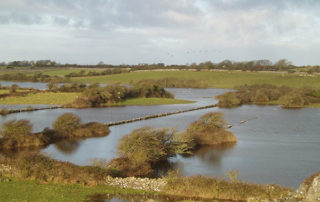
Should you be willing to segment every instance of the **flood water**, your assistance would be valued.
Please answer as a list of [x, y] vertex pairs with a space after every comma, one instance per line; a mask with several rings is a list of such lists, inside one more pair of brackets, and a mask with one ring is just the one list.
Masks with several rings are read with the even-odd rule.
[[[320, 109], [307, 108], [295, 110], [282, 109], [278, 106], [263, 106], [248, 105], [231, 109], [224, 109], [214, 108], [195, 111], [111, 127], [109, 137], [93, 138], [80, 141], [65, 142], [57, 145], [51, 145], [42, 150], [53, 158], [74, 163], [80, 165], [90, 165], [92, 159], [100, 158], [108, 161], [117, 156], [116, 149], [119, 140], [125, 135], [140, 127], [149, 126], [160, 128], [175, 128], [183, 131], [191, 123], [207, 112], [220, 111], [225, 114], [225, 119], [234, 126], [230, 129], [239, 138], [236, 145], [220, 148], [204, 148], [191, 157], [176, 156], [170, 159], [174, 167], [180, 170], [181, 174], [187, 176], [199, 174], [214, 177], [223, 177], [229, 170], [238, 170], [239, 178], [245, 181], [264, 184], [273, 183], [296, 188], [304, 179], [320, 169], [320, 144], [319, 123]], [[211, 104], [217, 102], [211, 97], [222, 93], [226, 90], [216, 89], [170, 89], [177, 98], [199, 101], [197, 103], [180, 105], [146, 106], [135, 106], [87, 109], [63, 109], [47, 110], [8, 115], [0, 117], [0, 123], [13, 119], [30, 119], [34, 126], [34, 131], [40, 131], [46, 127], [50, 127], [55, 119], [60, 115], [66, 112], [76, 113], [85, 122], [91, 121], [108, 122], [128, 119], [153, 114], [173, 111]], [[240, 124], [241, 120], [247, 122]]]
[[41, 90], [43, 90], [47, 89], [47, 83], [41, 82], [24, 82], [8, 81], [0, 81], [1, 86], [13, 86], [11, 85], [15, 84], [22, 88], [33, 88]]

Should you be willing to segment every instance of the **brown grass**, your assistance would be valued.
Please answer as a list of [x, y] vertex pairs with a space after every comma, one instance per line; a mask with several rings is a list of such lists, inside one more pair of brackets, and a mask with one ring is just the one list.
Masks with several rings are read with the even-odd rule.
[[19, 156], [14, 159], [4, 157], [0, 155], [0, 162], [9, 165], [13, 168], [11, 175], [15, 177], [19, 177], [23, 179], [32, 179], [36, 180], [40, 182], [49, 183], [49, 182], [66, 184], [69, 183], [74, 183], [86, 185], [98, 185], [104, 183], [104, 178], [110, 175], [113, 175], [112, 171], [105, 169], [93, 166], [79, 166], [72, 164], [68, 162], [62, 162], [51, 159], [43, 155], [39, 154], [25, 154]]
[[138, 164], [135, 162], [130, 160], [130, 159], [122, 157], [113, 159], [108, 163], [107, 168], [108, 168], [114, 171], [113, 172], [117, 173], [122, 177], [129, 177], [133, 176], [138, 177], [150, 177], [154, 176], [154, 171], [151, 166], [151, 164], [147, 162]]
[[209, 199], [235, 200], [239, 201], [246, 200], [249, 198], [266, 199], [277, 199], [282, 195], [286, 195], [293, 190], [275, 185], [264, 185], [250, 184], [238, 181], [228, 181], [220, 179], [217, 179], [200, 176], [193, 176], [191, 177], [167, 177], [167, 184], [164, 190], [165, 193], [175, 195], [189, 197], [199, 197]]
[[204, 132], [194, 132], [194, 137], [197, 144], [202, 145], [218, 145], [232, 143], [237, 142], [237, 139], [235, 135], [231, 132], [222, 128], [218, 128], [216, 129]]

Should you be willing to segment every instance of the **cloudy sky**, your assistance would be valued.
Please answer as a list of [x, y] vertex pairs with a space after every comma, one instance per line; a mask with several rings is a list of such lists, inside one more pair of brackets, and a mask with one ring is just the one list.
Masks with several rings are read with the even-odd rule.
[[263, 59], [274, 61], [285, 58], [297, 65], [320, 64], [320, 0], [315, 0], [0, 0], [0, 61], [51, 59], [63, 63], [96, 64], [101, 61], [107, 64], [123, 64], [154, 63], [163, 62], [167, 64], [182, 64], [208, 61], [219, 62], [225, 59], [240, 61]]

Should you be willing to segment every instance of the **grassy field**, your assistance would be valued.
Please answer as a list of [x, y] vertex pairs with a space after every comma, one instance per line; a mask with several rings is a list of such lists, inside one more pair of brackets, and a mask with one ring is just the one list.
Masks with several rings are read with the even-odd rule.
[[303, 76], [299, 76], [298, 74], [276, 73], [267, 73], [228, 71], [193, 72], [191, 71], [151, 71], [147, 72], [136, 72], [126, 73], [114, 75], [100, 76], [90, 77], [82, 77], [72, 78], [73, 81], [87, 83], [104, 83], [108, 84], [115, 83], [130, 83], [145, 79], [159, 79], [169, 77], [174, 77], [182, 79], [198, 79], [206, 81], [209, 87], [216, 88], [232, 88], [236, 86], [246, 84], [250, 85], [255, 84], [264, 84], [284, 85], [294, 87], [311, 86], [315, 88], [320, 88], [320, 76], [309, 77]]
[[9, 92], [9, 90], [7, 89], [0, 89], [0, 93], [1, 95], [4, 94], [8, 94]]
[[[9, 94], [10, 93], [9, 89], [0, 89], [0, 95], [5, 94]], [[15, 91], [17, 92], [26, 92], [29, 90], [19, 89], [17, 90]]]
[[[142, 71], [140, 72], [135, 72], [112, 75], [84, 77], [76, 77], [72, 78], [72, 81], [87, 83], [103, 83], [107, 84], [116, 83], [121, 83], [126, 84], [139, 81], [145, 79], [159, 79], [169, 77], [174, 77], [182, 79], [197, 79], [206, 81], [209, 87], [216, 88], [233, 88], [234, 86], [246, 84], [250, 85], [255, 84], [262, 84], [262, 83], [278, 85], [284, 85], [293, 87], [310, 86], [317, 88], [320, 88], [320, 75], [306, 76], [299, 76], [299, 74], [292, 74], [276, 72], [252, 72], [230, 71], [201, 71], [197, 72], [193, 71]], [[0, 74], [9, 73], [16, 73], [21, 72], [30, 75], [39, 72], [52, 76], [63, 76], [72, 72], [80, 72], [81, 70], [90, 71], [103, 71], [103, 69], [68, 68], [65, 69], [59, 68], [53, 69], [44, 69], [14, 70], [1, 70]]]
[[86, 74], [89, 71], [95, 71], [99, 72], [104, 70], [102, 69], [95, 69], [77, 68], [68, 68], [62, 69], [62, 68], [44, 69], [25, 69], [21, 68], [23, 69], [8, 70], [4, 69], [0, 70], [0, 75], [5, 74], [24, 73], [28, 75], [33, 75], [33, 74], [41, 72], [46, 75], [53, 76], [63, 76], [73, 72], [80, 72], [81, 70], [85, 70]]
[[27, 180], [18, 180], [14, 179], [9, 182], [5, 182], [0, 180], [0, 201], [56, 201], [54, 202], [62, 201], [60, 202], [69, 201], [82, 201], [86, 199], [88, 195], [91, 195], [96, 193], [115, 194], [119, 193], [124, 194], [151, 194], [151, 192], [129, 189], [123, 189], [115, 187], [107, 186], [86, 187], [79, 185], [74, 185], [44, 184], [40, 184], [35, 181]]
[[80, 93], [61, 93], [45, 92], [47, 93], [43, 93], [29, 94], [25, 96], [21, 97], [9, 97], [2, 99], [0, 99], [0, 104], [43, 104], [54, 105], [65, 104], [70, 102], [74, 100], [79, 94]]
[[[0, 104], [38, 104], [57, 105], [61, 105], [69, 103], [73, 101], [76, 97], [80, 95], [80, 93], [60, 93], [47, 92], [45, 93], [28, 94], [27, 96], [19, 97], [9, 97], [2, 99], [0, 99]], [[129, 99], [119, 103], [113, 104], [108, 105], [108, 106], [112, 106], [117, 105], [115, 106], [134, 105], [154, 105], [177, 104], [184, 104], [193, 103], [193, 101], [182, 100], [178, 99], [162, 98], [136, 98], [132, 99]], [[1, 93], [3, 91], [0, 91], [0, 95]]]
[[[118, 106], [127, 105], [158, 105], [175, 104], [183, 104], [194, 103], [194, 101], [183, 100], [179, 99], [163, 98], [134, 98], [132, 99], [128, 99], [123, 102], [115, 104], [116, 105]], [[111, 104], [111, 106], [114, 105], [114, 104]]]
[[67, 69], [55, 69], [42, 71], [43, 74], [51, 76], [63, 76], [68, 74], [71, 73], [77, 72], [77, 73], [81, 71], [81, 70], [85, 70], [85, 73], [88, 73], [88, 71], [93, 71], [100, 72], [104, 70], [102, 69], [93, 69], [77, 68], [71, 68]]

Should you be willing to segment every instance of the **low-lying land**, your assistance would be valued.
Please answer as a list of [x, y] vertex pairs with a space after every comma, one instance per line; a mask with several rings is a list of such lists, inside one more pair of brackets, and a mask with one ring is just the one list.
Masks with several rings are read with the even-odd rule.
[[[64, 105], [71, 102], [75, 99], [81, 94], [79, 93], [68, 93], [56, 92], [58, 93], [50, 92], [43, 92], [45, 93], [29, 94], [28, 95], [21, 97], [9, 97], [2, 99], [0, 99], [0, 104], [30, 104], [30, 105], [34, 104], [57, 105]], [[124, 101], [117, 103], [105, 105], [108, 106], [115, 106], [136, 105], [155, 105], [178, 104], [183, 104], [194, 103], [194, 101], [183, 100], [179, 99], [165, 98], [135, 98], [131, 99], [128, 99]]]
[[[167, 86], [196, 87], [225, 88], [233, 88], [240, 85], [267, 84], [271, 84], [279, 86], [285, 85], [291, 87], [297, 88], [298, 87], [308, 86], [316, 88], [320, 88], [320, 77], [318, 74], [310, 75], [311, 74], [296, 73], [292, 74], [284, 72], [253, 72], [224, 70], [223, 71], [217, 70], [186, 71], [188, 70], [138, 71], [96, 76], [105, 69], [98, 70], [94, 70], [98, 73], [91, 77], [89, 73], [90, 69], [81, 70], [79, 69], [54, 69], [50, 70], [46, 69], [40, 74], [39, 72], [27, 73], [21, 70], [21, 74], [25, 74], [28, 76], [16, 75], [16, 79], [9, 79], [13, 76], [7, 72], [9, 76], [3, 76], [2, 80], [23, 81], [25, 77], [29, 81], [64, 82], [80, 82], [85, 84], [89, 83], [118, 84], [116, 83], [129, 84], [135, 84], [142, 80], [163, 80], [173, 78], [177, 80], [176, 82], [168, 82]], [[184, 82], [188, 80], [198, 81], [196, 86], [193, 82]], [[66, 75], [74, 75], [78, 75], [75, 77], [66, 77]], [[14, 70], [13, 74], [17, 74], [18, 70]], [[177, 85], [177, 81], [183, 81], [181, 82]]]
[[119, 157], [112, 160], [108, 163], [107, 167], [118, 172], [120, 176], [125, 177], [133, 176], [140, 177], [152, 177], [156, 176], [158, 166], [161, 165], [168, 164], [168, 158], [177, 154], [188, 155], [192, 155], [195, 150], [205, 145], [219, 145], [237, 142], [237, 138], [229, 131], [225, 129], [226, 121], [224, 121], [222, 113], [214, 112], [216, 113], [208, 113], [204, 115], [197, 121], [191, 124], [187, 130], [183, 132], [177, 133], [172, 129], [157, 129], [146, 127], [134, 130], [132, 133], [122, 138], [117, 146]]
[[152, 192], [142, 191], [144, 190], [125, 189], [118, 187], [106, 185], [94, 186], [84, 186], [77, 184], [58, 184], [48, 183], [42, 184], [34, 180], [27, 180], [14, 178], [0, 177], [0, 201], [54, 201], [58, 202], [73, 201], [79, 201], [90, 200], [89, 196], [99, 193], [100, 194], [112, 195], [113, 194], [122, 194], [126, 195], [130, 194], [141, 195], [149, 195], [153, 194]]
[[192, 103], [192, 101], [174, 99], [172, 94], [168, 92], [163, 88], [155, 84], [134, 86], [130, 88], [122, 86], [116, 85], [101, 87], [97, 84], [89, 86], [77, 83], [69, 84], [65, 84], [59, 87], [56, 83], [48, 83], [49, 90], [44, 91], [36, 90], [28, 90], [16, 88], [14, 92], [11, 92], [11, 86], [7, 89], [1, 89], [3, 99], [2, 97], [0, 100], [0, 104], [35, 104], [58, 105], [62, 105], [65, 107], [81, 108], [86, 107], [98, 107], [118, 105], [120, 106], [127, 105], [148, 105], [171, 104], [181, 104]]
[[[197, 177], [180, 177], [176, 175], [170, 175], [162, 179], [155, 180], [131, 178], [112, 178], [116, 173], [104, 168], [92, 166], [77, 166], [70, 163], [53, 160], [45, 156], [37, 154], [29, 154], [27, 155], [18, 156], [13, 159], [0, 155], [0, 166], [1, 180], [0, 184], [1, 190], [8, 190], [7, 194], [1, 192], [0, 197], [8, 196], [7, 200], [17, 198], [23, 198], [21, 194], [12, 195], [13, 189], [20, 187], [24, 190], [31, 190], [23, 199], [29, 197], [34, 199], [36, 193], [35, 189], [41, 190], [45, 188], [49, 189], [38, 196], [47, 199], [52, 199], [62, 188], [66, 188], [57, 199], [71, 198], [77, 192], [83, 192], [74, 198], [83, 200], [87, 195], [109, 193], [154, 194], [155, 192], [151, 190], [140, 191], [129, 189], [134, 183], [136, 188], [150, 187], [152, 189], [156, 188], [162, 195], [182, 195], [185, 197], [194, 197], [208, 199], [246, 200], [250, 198], [267, 199], [276, 199], [288, 194], [293, 190], [275, 185], [262, 185], [250, 184], [239, 181], [231, 181], [220, 179], [208, 178], [199, 176]], [[118, 184], [122, 187], [126, 187], [126, 190], [108, 186]], [[71, 191], [70, 196], [64, 196], [67, 190]], [[147, 186], [148, 183], [154, 183], [154, 185]], [[37, 180], [37, 186], [34, 181], [28, 180]], [[16, 193], [21, 193], [18, 189]]]
[[79, 93], [74, 93], [56, 92], [58, 93], [52, 92], [42, 92], [38, 93], [31, 93], [24, 96], [12, 96], [1, 99], [0, 100], [0, 104], [31, 104], [29, 105], [36, 104], [59, 105], [62, 105], [71, 102], [75, 99], [81, 94]]
[[247, 86], [249, 85], [240, 86], [236, 87], [236, 91], [232, 92], [228, 92], [222, 95], [216, 96], [219, 100], [218, 107], [235, 107], [244, 104], [258, 104], [262, 105], [273, 104], [280, 104], [284, 108], [298, 108], [311, 106], [315, 107], [320, 104], [320, 91], [310, 87], [292, 88], [287, 86], [283, 86], [279, 87], [274, 85], [269, 85], [266, 84], [262, 85], [255, 85]]
[[320, 88], [320, 76], [316, 75], [311, 77], [312, 76], [301, 76], [297, 74], [261, 72], [250, 72], [228, 71], [201, 71], [197, 72], [191, 71], [182, 71], [155, 71], [133, 72], [114, 75], [101, 76], [93, 77], [80, 77], [72, 78], [72, 81], [76, 82], [91, 83], [103, 83], [107, 84], [122, 83], [122, 84], [135, 83], [142, 80], [149, 79], [155, 80], [167, 78], [177, 78], [183, 80], [198, 80], [206, 82], [208, 88], [233, 88], [240, 85], [267, 84], [271, 84], [279, 86], [285, 85], [291, 87], [298, 88], [296, 87], [310, 86], [316, 88]]
[[1, 131], [0, 146], [0, 150], [17, 150], [29, 148], [38, 148], [43, 147], [56, 142], [63, 140], [70, 140], [82, 138], [94, 137], [98, 137], [105, 136], [109, 134], [109, 128], [106, 124], [102, 124], [97, 122], [93, 122], [82, 124], [80, 122], [80, 118], [70, 113], [65, 113], [57, 118], [53, 124], [53, 129], [45, 128], [42, 132], [36, 133], [32, 133], [32, 124], [27, 120], [12, 120], [7, 122], [2, 125]]

